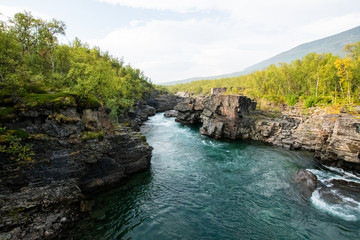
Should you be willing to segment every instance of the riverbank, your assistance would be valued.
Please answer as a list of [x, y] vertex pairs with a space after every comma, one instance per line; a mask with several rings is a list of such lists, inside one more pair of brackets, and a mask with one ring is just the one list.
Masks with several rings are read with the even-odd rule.
[[310, 109], [305, 116], [298, 108], [284, 107], [281, 112], [264, 111], [256, 109], [256, 102], [244, 96], [234, 95], [219, 95], [201, 96], [194, 98], [188, 98], [185, 102], [178, 104], [175, 108], [178, 112], [176, 121], [185, 124], [201, 124], [200, 133], [207, 136], [217, 139], [224, 139], [243, 140], [248, 139], [255, 140], [267, 143], [287, 149], [302, 149], [314, 151], [315, 157], [325, 164], [355, 171], [360, 171], [360, 119], [347, 113], [335, 114], [327, 114], [324, 109], [316, 108]]
[[[353, 187], [360, 180], [359, 176], [351, 175], [347, 172], [340, 172], [341, 169], [329, 168], [323, 166], [313, 159], [313, 153], [306, 151], [289, 151], [280, 147], [269, 146], [258, 141], [240, 141], [216, 140], [200, 134], [198, 127], [186, 126], [157, 113], [143, 125], [141, 130], [150, 145], [154, 147], [150, 170], [131, 179], [126, 186], [122, 186], [96, 196], [94, 206], [90, 214], [75, 224], [67, 239], [81, 240], [96, 239], [259, 239], [306, 239], [353, 240], [358, 239], [359, 231], [360, 212], [358, 207], [360, 203], [359, 187]], [[319, 182], [314, 196], [310, 197], [302, 186], [294, 180], [294, 175], [301, 169], [312, 171], [318, 176]], [[353, 183], [345, 187], [346, 181]], [[344, 182], [344, 189], [340, 184]]]
[[[2, 120], [2, 133], [0, 138], [3, 145], [10, 149], [11, 146], [28, 147], [24, 153], [27, 157], [15, 160], [10, 151], [0, 153], [0, 239], [47, 239], [62, 238], [62, 232], [77, 221], [82, 213], [90, 211], [93, 205], [92, 197], [97, 193], [125, 183], [130, 176], [148, 169], [152, 153], [152, 147], [147, 144], [146, 139], [138, 130], [143, 121], [158, 111], [172, 109], [181, 98], [170, 95], [164, 95], [154, 92], [152, 95], [137, 103], [131, 111], [124, 113], [117, 125], [110, 121], [106, 109], [99, 105], [89, 106], [81, 106], [73, 99], [60, 99], [54, 104], [50, 102], [43, 104], [28, 105], [20, 106], [19, 104], [13, 107], [14, 111]], [[14, 134], [22, 133], [22, 140], [12, 144]]]

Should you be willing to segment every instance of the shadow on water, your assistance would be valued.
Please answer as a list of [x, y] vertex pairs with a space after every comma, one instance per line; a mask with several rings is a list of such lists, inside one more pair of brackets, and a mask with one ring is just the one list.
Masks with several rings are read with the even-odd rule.
[[[314, 161], [312, 153], [300, 151], [289, 151], [255, 142], [216, 141], [199, 134], [198, 127], [184, 126], [158, 114], [148, 121], [142, 130], [150, 145], [154, 147], [152, 161], [150, 170], [133, 177], [126, 185], [96, 196], [96, 204], [91, 214], [75, 225], [70, 239], [250, 239], [360, 239], [359, 219], [360, 213], [355, 213], [356, 221], [350, 221], [323, 210], [314, 199], [304, 195], [300, 187], [293, 180], [295, 172], [301, 168], [310, 169], [318, 176], [320, 187], [332, 180], [333, 175], [325, 175], [329, 172]], [[351, 201], [353, 210], [360, 208], [358, 204]], [[348, 180], [355, 177], [340, 173]], [[338, 185], [344, 183], [337, 181]]]
[[105, 192], [101, 193], [94, 197], [95, 204], [90, 213], [81, 220], [76, 226], [76, 228], [72, 229], [67, 236], [67, 239], [81, 239], [85, 240], [100, 239], [122, 239], [123, 236], [130, 232], [146, 218], [145, 216], [135, 220], [134, 216], [139, 216], [140, 214], [139, 204], [147, 199], [148, 190], [152, 180], [152, 172], [149, 170], [131, 177], [126, 183], [126, 184]]

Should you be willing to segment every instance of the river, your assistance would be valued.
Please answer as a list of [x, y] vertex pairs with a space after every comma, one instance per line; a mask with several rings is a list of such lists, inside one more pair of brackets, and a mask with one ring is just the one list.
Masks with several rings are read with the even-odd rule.
[[[200, 135], [197, 128], [184, 126], [160, 114], [158, 114], [148, 120], [141, 130], [150, 145], [154, 147], [150, 170], [135, 176], [125, 185], [104, 193], [96, 197], [94, 207], [89, 217], [85, 218], [74, 227], [73, 239], [247, 239], [360, 239], [360, 197], [350, 189], [348, 192], [333, 188], [330, 180], [335, 179], [360, 184], [360, 176], [334, 168], [327, 168], [314, 161], [312, 153], [300, 151], [288, 151], [283, 149], [252, 142], [242, 142], [219, 141]], [[318, 176], [318, 188], [311, 197], [304, 194], [301, 187], [293, 181], [294, 173], [301, 168], [308, 169]], [[336, 198], [323, 199], [321, 193], [326, 188], [330, 194], [335, 194]]]

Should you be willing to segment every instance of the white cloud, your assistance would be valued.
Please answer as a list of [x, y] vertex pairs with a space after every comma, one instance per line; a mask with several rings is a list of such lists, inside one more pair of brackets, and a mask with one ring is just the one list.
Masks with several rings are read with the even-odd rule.
[[[241, 31], [241, 27], [235, 25], [231, 22], [223, 22], [217, 19], [191, 19], [184, 21], [152, 21], [147, 23], [137, 24], [132, 24], [128, 27], [118, 29], [102, 39], [87, 41], [92, 45], [97, 45], [104, 49], [111, 49], [111, 52], [117, 56], [124, 56], [126, 61], [128, 61], [135, 66], [144, 70], [145, 74], [152, 78], [154, 82], [160, 82], [169, 81], [202, 75], [214, 75], [238, 71], [253, 63], [261, 60], [265, 57], [277, 53], [272, 51], [268, 51], [261, 49], [265, 35], [258, 35], [248, 34]], [[267, 38], [266, 45], [273, 41], [279, 41], [278, 37], [274, 36]], [[248, 50], [249, 46], [256, 46], [252, 48]]]
[[50, 20], [53, 18], [48, 15], [43, 13], [42, 13], [30, 8], [22, 8], [10, 6], [0, 5], [0, 20], [4, 21], [8, 21], [9, 18], [11, 18], [17, 13], [26, 11], [31, 13], [34, 17], [43, 19]]
[[[129, 57], [135, 55], [131, 51], [121, 50], [122, 54], [132, 62], [136, 63], [145, 70], [154, 80], [164, 81], [167, 69], [173, 69], [168, 74], [172, 80], [201, 75], [203, 76], [237, 71], [302, 43], [314, 40], [352, 28], [360, 24], [359, 16], [360, 0], [348, 0], [344, 1], [336, 0], [304, 0], [300, 1], [286, 0], [255, 0], [251, 1], [233, 0], [151, 0], [97, 0], [103, 2], [123, 6], [181, 13], [189, 13], [192, 17], [198, 13], [209, 13], [205, 16], [215, 16], [212, 20], [200, 18], [201, 14], [195, 19], [184, 21], [162, 21], [142, 22], [142, 27], [136, 22], [126, 29], [118, 29], [116, 33], [131, 36], [143, 36], [144, 43], [141, 39], [134, 41], [125, 42], [123, 37], [120, 41], [124, 44], [129, 44], [129, 50], [134, 46], [145, 54], [139, 58]], [[101, 42], [106, 47], [117, 39], [110, 35]], [[180, 65], [189, 67], [180, 71]], [[159, 67], [155, 70], [155, 60]], [[152, 51], [146, 48], [151, 45]], [[145, 61], [141, 61], [145, 58], [151, 58]], [[178, 67], [171, 67], [170, 63]], [[158, 58], [164, 58], [163, 62]], [[149, 41], [153, 44], [148, 45]]]
[[301, 31], [305, 33], [314, 38], [333, 35], [341, 32], [355, 27], [360, 26], [360, 13], [356, 13], [358, 14], [350, 14], [333, 18], [328, 18], [322, 19], [316, 22], [306, 25], [301, 28]]
[[99, 0], [97, 1], [109, 3], [114, 5], [118, 4], [123, 6], [127, 6], [135, 8], [141, 8], [161, 10], [166, 10], [183, 13], [204, 10], [209, 10], [219, 6], [219, 1], [213, 0], [183, 0], [179, 1], [179, 0], [175, 1], [163, 0], [150, 0], [152, 1], [146, 0]]
[[[105, 37], [101, 39], [97, 36], [90, 37], [88, 41], [91, 45], [96, 45], [118, 57], [124, 56], [126, 61], [141, 69], [156, 82], [169, 81], [191, 77], [215, 75], [239, 71], [249, 66], [302, 43], [331, 35], [351, 28], [360, 25], [360, 0], [254, 0], [250, 1], [238, 0], [96, 0], [105, 4], [113, 4], [114, 11], [129, 11], [131, 19], [127, 16], [123, 17], [119, 14], [112, 24], [119, 22], [126, 26], [114, 30]], [[0, 5], [0, 12], [9, 16], [24, 10]], [[49, 19], [51, 18], [35, 11], [39, 9], [24, 9], [41, 18]], [[101, 8], [97, 3], [99, 25], [108, 23], [102, 21]], [[89, 27], [80, 25], [78, 35], [83, 31], [89, 31]], [[146, 12], [147, 16], [143, 18], [144, 8], [153, 10]], [[94, 29], [88, 35], [98, 32], [94, 25]], [[142, 12], [136, 12], [140, 7]]]

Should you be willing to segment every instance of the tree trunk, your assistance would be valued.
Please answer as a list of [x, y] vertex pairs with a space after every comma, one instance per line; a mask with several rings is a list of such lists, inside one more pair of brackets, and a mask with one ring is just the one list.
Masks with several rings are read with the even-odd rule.
[[317, 77], [316, 90], [316, 98], [318, 95], [317, 96], [318, 91], [319, 79], [319, 62], [318, 64], [317, 73]]
[[50, 56], [52, 68], [52, 72], [54, 75], [55, 69], [54, 61], [53, 57], [52, 50], [50, 47], [49, 51], [50, 49]]
[[347, 95], [348, 101], [348, 103], [351, 104], [351, 90], [349, 78], [349, 74], [347, 70], [346, 73], [347, 79], [348, 91]]
[[336, 80], [335, 83], [335, 106], [337, 103], [337, 89]]

